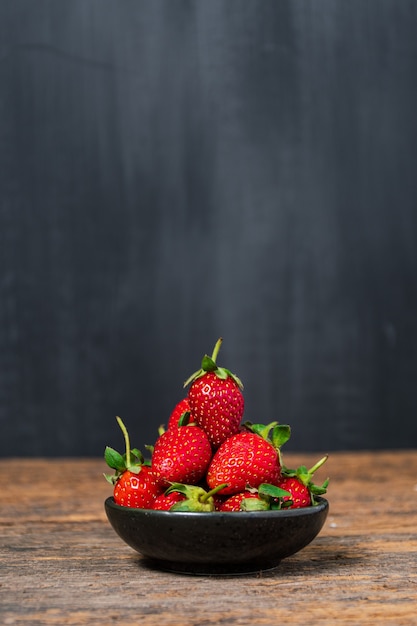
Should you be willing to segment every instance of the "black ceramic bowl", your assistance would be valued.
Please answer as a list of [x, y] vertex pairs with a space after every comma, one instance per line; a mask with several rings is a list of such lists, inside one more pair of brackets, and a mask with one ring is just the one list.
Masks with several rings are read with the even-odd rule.
[[110, 496], [105, 502], [105, 508], [109, 521], [116, 532], [126, 543], [145, 557], [149, 564], [165, 570], [193, 574], [240, 574], [275, 568], [281, 560], [299, 551], [311, 542], [321, 530], [328, 514], [328, 501], [323, 498], [317, 498], [319, 504], [311, 507], [273, 511], [231, 512], [173, 512], [131, 508], [118, 506]]

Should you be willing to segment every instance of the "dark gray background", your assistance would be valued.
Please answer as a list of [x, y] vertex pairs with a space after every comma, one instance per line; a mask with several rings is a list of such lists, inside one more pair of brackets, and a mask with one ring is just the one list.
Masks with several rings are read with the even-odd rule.
[[155, 1], [0, 1], [0, 455], [101, 455], [105, 445], [123, 446], [114, 415], [121, 414], [137, 447], [154, 441], [158, 425], [167, 421], [170, 410], [183, 395], [182, 384], [221, 334], [225, 339], [219, 360], [245, 380], [246, 420], [290, 422], [294, 433], [286, 449], [305, 450], [417, 447], [417, 3], [412, 0], [265, 0]]

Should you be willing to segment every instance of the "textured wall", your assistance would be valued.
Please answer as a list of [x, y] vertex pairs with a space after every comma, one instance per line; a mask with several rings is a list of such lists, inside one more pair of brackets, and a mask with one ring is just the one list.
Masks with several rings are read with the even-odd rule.
[[183, 393], [181, 384], [220, 335], [225, 338], [219, 361], [234, 370], [245, 382], [247, 420], [288, 422], [293, 426], [292, 449], [417, 447], [417, 4], [412, 0], [296, 0], [249, 2], [245, 0], [167, 1], [17, 0], [0, 4], [0, 455], [100, 455], [105, 445], [123, 446], [114, 415], [122, 415], [138, 448], [154, 441], [157, 427]]

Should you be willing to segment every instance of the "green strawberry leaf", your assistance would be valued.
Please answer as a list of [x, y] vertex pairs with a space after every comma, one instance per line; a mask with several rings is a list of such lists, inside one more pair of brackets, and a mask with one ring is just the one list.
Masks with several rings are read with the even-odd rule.
[[170, 511], [173, 512], [195, 512], [195, 505], [192, 501], [188, 500], [182, 500], [184, 501], [177, 502], [173, 505], [170, 507]]
[[230, 373], [229, 374], [230, 378], [231, 377], [241, 390], [245, 389], [242, 381], [237, 375]]
[[292, 498], [288, 500], [279, 500], [278, 507], [280, 509], [290, 508], [292, 506], [293, 502]]
[[279, 422], [274, 421], [267, 425], [263, 424], [251, 424], [250, 422], [246, 422], [245, 425], [247, 428], [264, 439], [269, 441], [269, 434], [272, 428], [276, 428]]
[[205, 373], [201, 368], [195, 372], [183, 383], [183, 385], [184, 389], [186, 387], [192, 382], [198, 378], [202, 377]]
[[309, 486], [310, 493], [314, 494], [315, 495], [322, 495], [326, 493], [329, 482], [329, 478], [328, 480], [327, 478], [321, 486], [311, 483]]
[[270, 505], [269, 501], [258, 498], [244, 498], [241, 503], [240, 507], [242, 511], [262, 511], [270, 509]]
[[229, 375], [226, 369], [221, 367], [217, 367], [214, 373], [216, 374], [216, 376], [222, 380], [226, 380], [229, 376]]
[[313, 495], [321, 495], [325, 494], [327, 490], [326, 489], [319, 486], [313, 485], [309, 487], [310, 494]]
[[179, 419], [178, 424], [179, 427], [182, 426], [188, 425], [190, 421], [191, 413], [188, 409], [188, 411], [183, 412]]
[[273, 428], [272, 435], [272, 442], [275, 448], [278, 449], [283, 445], [290, 439], [291, 433], [291, 427], [288, 425], [278, 424]]
[[281, 473], [283, 477], [297, 477], [297, 471], [293, 469], [288, 468], [284, 466], [282, 466]]
[[202, 359], [201, 368], [205, 372], [212, 372], [217, 371], [218, 367], [215, 361], [211, 357], [206, 354]]
[[203, 502], [199, 499], [195, 499], [183, 500], [174, 504], [170, 509], [170, 511], [185, 512], [213, 512], [215, 509], [214, 502], [212, 498], [208, 500]]
[[270, 510], [280, 510], [282, 509], [282, 505], [281, 500], [273, 500], [271, 501]]
[[112, 448], [108, 446], [105, 449], [104, 457], [106, 462], [109, 467], [118, 471], [122, 471], [126, 469], [126, 459], [125, 455], [122, 455]]
[[144, 462], [144, 458], [142, 453], [141, 452], [141, 451], [136, 448], [134, 448], [131, 450], [131, 454], [134, 458], [134, 462], [135, 461], [140, 464], [141, 464]]
[[296, 476], [304, 485], [308, 485], [311, 479], [311, 476], [306, 466], [301, 466], [297, 468], [296, 472]]
[[239, 377], [232, 373], [229, 369], [222, 367], [218, 367], [215, 373], [220, 379], [225, 380], [228, 378], [230, 378], [237, 384], [240, 389], [243, 389], [243, 384]]
[[262, 483], [258, 488], [258, 492], [260, 496], [274, 498], [279, 498], [291, 496], [289, 492], [277, 486], [266, 483]]
[[166, 490], [164, 493], [165, 495], [169, 495], [170, 493], [177, 492], [186, 496], [189, 494], [189, 486], [181, 483], [173, 482]]
[[118, 476], [113, 474], [114, 475], [110, 475], [105, 473], [103, 475], [106, 480], [112, 485], [114, 486], [118, 478]]

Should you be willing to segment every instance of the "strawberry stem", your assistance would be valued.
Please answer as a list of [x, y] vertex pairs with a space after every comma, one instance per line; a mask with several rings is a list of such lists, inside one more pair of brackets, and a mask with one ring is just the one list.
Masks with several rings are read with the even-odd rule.
[[184, 387], [193, 382], [207, 373], [215, 373], [218, 378], [225, 380], [229, 377], [237, 384], [240, 389], [243, 389], [242, 381], [228, 369], [217, 366], [216, 360], [223, 340], [220, 336], [215, 345], [211, 357], [205, 354], [202, 360], [200, 369], [193, 373], [184, 383]]
[[326, 455], [317, 462], [308, 472], [309, 475], [313, 475], [327, 460], [328, 459], [328, 455]]
[[123, 422], [119, 416], [116, 416], [116, 419], [122, 431], [124, 437], [126, 450], [126, 468], [129, 468], [131, 464], [130, 447], [130, 441], [128, 433], [126, 428]]
[[223, 340], [221, 336], [217, 341], [214, 347], [213, 352], [211, 357], [214, 363], [216, 363], [216, 360]]
[[212, 496], [218, 493], [219, 491], [228, 486], [228, 483], [224, 483], [215, 487], [211, 490], [207, 492], [200, 497], [200, 501], [204, 503], [205, 502]]

